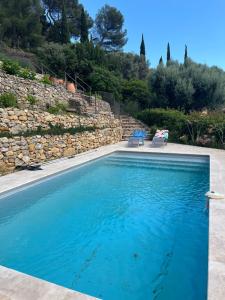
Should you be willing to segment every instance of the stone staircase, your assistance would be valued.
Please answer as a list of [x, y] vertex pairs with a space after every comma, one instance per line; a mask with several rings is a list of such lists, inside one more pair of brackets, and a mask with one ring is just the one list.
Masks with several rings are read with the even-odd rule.
[[143, 123], [140, 121], [128, 115], [121, 115], [120, 117], [121, 123], [123, 130], [123, 135], [122, 139], [126, 141], [126, 139], [127, 141], [135, 129], [139, 129], [144, 130], [147, 132], [147, 136], [146, 139], [149, 139], [149, 130], [148, 126]]

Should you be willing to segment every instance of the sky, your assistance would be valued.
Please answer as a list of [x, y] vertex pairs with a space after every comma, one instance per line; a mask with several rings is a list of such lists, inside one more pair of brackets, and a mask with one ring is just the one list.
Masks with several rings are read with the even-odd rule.
[[118, 8], [124, 16], [125, 20], [124, 28], [128, 30], [128, 42], [123, 51], [139, 53], [142, 32], [144, 34], [147, 56], [152, 67], [157, 66], [161, 54], [164, 60], [166, 59], [166, 51], [167, 43], [170, 42], [172, 58], [183, 62], [184, 51], [185, 43], [188, 47], [188, 55], [195, 61], [201, 63], [205, 63], [210, 66], [217, 65], [225, 70], [225, 0], [130, 0], [80, 0], [90, 15], [94, 18], [99, 9], [106, 4]]

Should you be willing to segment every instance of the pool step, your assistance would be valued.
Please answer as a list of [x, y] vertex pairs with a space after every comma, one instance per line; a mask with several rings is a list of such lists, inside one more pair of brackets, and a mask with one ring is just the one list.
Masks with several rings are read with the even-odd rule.
[[170, 157], [169, 158], [165, 156], [161, 157], [151, 156], [153, 155], [146, 157], [133, 157], [125, 156], [127, 157], [117, 155], [115, 156], [109, 156], [107, 159], [111, 161], [122, 162], [135, 162], [147, 164], [152, 163], [164, 163], [177, 164], [175, 165], [181, 164], [186, 166], [187, 165], [192, 165], [197, 166], [208, 165], [207, 163], [208, 161], [204, 159], [200, 159], [196, 158], [195, 160], [184, 159], [175, 157], [174, 158]]
[[110, 157], [105, 160], [105, 164], [113, 166], [118, 166], [123, 167], [121, 166], [132, 167], [150, 169], [166, 169], [181, 170], [185, 170], [190, 171], [188, 170], [199, 171], [208, 170], [209, 166], [205, 163], [188, 161], [181, 161], [157, 159], [144, 159], [124, 158], [114, 157]]

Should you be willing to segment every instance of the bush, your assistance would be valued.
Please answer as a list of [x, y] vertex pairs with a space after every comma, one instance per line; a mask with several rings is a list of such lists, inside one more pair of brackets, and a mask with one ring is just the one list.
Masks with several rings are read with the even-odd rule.
[[142, 109], [148, 108], [151, 100], [151, 95], [147, 85], [147, 82], [140, 80], [132, 80], [128, 81], [124, 81], [122, 88], [123, 101], [128, 103], [133, 102], [139, 107]]
[[37, 99], [34, 97], [36, 96], [30, 95], [27, 96], [27, 100], [31, 105], [35, 105], [37, 103]]
[[2, 68], [7, 74], [12, 75], [18, 75], [19, 71], [20, 71], [20, 67], [18, 63], [18, 62], [13, 61], [9, 60], [3, 60], [3, 63]]
[[47, 85], [52, 85], [52, 83], [50, 79], [49, 80], [49, 75], [44, 75], [42, 79], [41, 78], [40, 82]]
[[96, 67], [92, 73], [91, 74], [89, 78], [90, 83], [93, 89], [93, 91], [98, 92], [104, 91], [105, 92], [112, 93], [117, 101], [121, 99], [121, 79], [118, 75], [117, 77], [113, 72], [110, 72], [104, 68]]
[[0, 96], [0, 107], [6, 108], [9, 107], [17, 107], [17, 100], [16, 96], [12, 93], [5, 93]]
[[40, 126], [36, 129], [38, 130], [32, 130], [24, 132], [19, 132], [21, 133], [14, 134], [7, 132], [0, 132], [0, 138], [4, 137], [13, 138], [14, 136], [33, 137], [31, 136], [42, 135], [40, 136], [49, 135], [53, 136], [58, 135], [69, 134], [74, 135], [78, 133], [87, 132], [92, 132], [96, 130], [96, 128], [92, 126], [86, 126], [88, 127], [83, 126], [67, 128], [62, 127], [64, 126], [58, 125], [52, 125], [50, 122], [49, 125], [50, 129], [42, 129]]
[[152, 128], [156, 129], [156, 127], [162, 129], [164, 128], [170, 130], [170, 141], [187, 144], [219, 148], [225, 149], [225, 114], [221, 112], [210, 112], [206, 114], [199, 112], [193, 112], [189, 114], [185, 114], [180, 111], [168, 109], [148, 109], [150, 110], [145, 110], [138, 114], [138, 118]]
[[180, 111], [171, 109], [166, 109], [157, 108], [153, 109], [148, 109], [143, 111], [138, 114], [138, 118], [148, 125], [149, 126], [156, 126], [169, 129], [170, 131], [180, 129], [183, 127], [186, 119], [186, 117], [184, 113]]
[[22, 68], [19, 64], [18, 62], [10, 60], [3, 60], [3, 63], [2, 68], [6, 73], [10, 75], [14, 75], [26, 79], [34, 80], [35, 78], [35, 73], [27, 68]]
[[33, 80], [35, 79], [35, 75], [37, 75], [32, 71], [26, 68], [21, 68], [18, 73], [17, 75], [20, 77], [21, 77], [25, 79]]
[[51, 106], [48, 108], [48, 112], [52, 114], [57, 114], [66, 112], [67, 107], [64, 103], [60, 102], [59, 102], [54, 105], [56, 106]]

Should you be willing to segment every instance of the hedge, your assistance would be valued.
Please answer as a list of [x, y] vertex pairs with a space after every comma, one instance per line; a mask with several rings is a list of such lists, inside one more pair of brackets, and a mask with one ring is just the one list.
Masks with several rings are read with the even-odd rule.
[[143, 111], [138, 114], [138, 118], [143, 122], [150, 127], [152, 131], [156, 130], [157, 128], [162, 129], [168, 129], [170, 132], [170, 141], [175, 142], [188, 144], [202, 146], [212, 147], [225, 149], [225, 114], [222, 112], [210, 112], [206, 113], [198, 112], [193, 112], [189, 114], [186, 114], [181, 111], [168, 109], [163, 109], [158, 108], [154, 109], [149, 109]]

